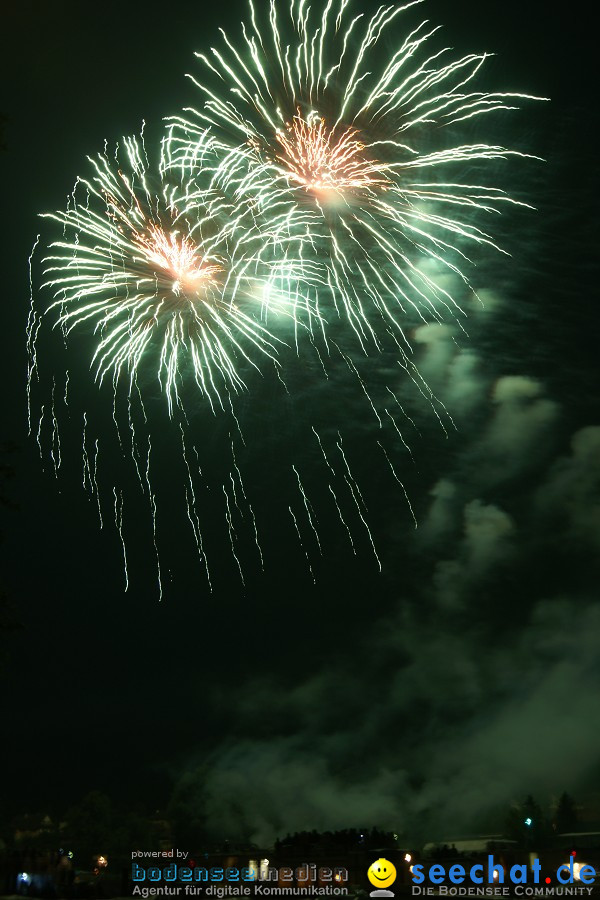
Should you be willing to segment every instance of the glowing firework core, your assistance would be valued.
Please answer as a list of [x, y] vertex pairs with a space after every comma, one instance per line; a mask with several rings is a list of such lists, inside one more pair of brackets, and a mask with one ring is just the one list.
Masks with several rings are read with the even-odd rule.
[[198, 257], [199, 249], [187, 236], [179, 237], [176, 231], [167, 234], [158, 225], [150, 224], [146, 235], [137, 234], [134, 242], [139, 246], [147, 260], [155, 266], [170, 273], [174, 277], [173, 292], [179, 294], [182, 289], [196, 291], [202, 286], [215, 280], [215, 275], [222, 270], [221, 266], [206, 264]]
[[[171, 289], [177, 296], [184, 290], [194, 293], [214, 282], [216, 274], [222, 271], [222, 267], [215, 264], [205, 264], [199, 248], [189, 236], [184, 235], [180, 236], [177, 230], [167, 232], [161, 225], [149, 220], [129, 179], [123, 172], [119, 170], [120, 179], [130, 197], [131, 204], [128, 210], [120, 198], [120, 191], [104, 187], [102, 191], [107, 203], [109, 217], [114, 220], [119, 231], [123, 232], [122, 224], [126, 226], [130, 233], [131, 243], [142, 251], [144, 260], [160, 270], [160, 274], [167, 272], [172, 279]], [[176, 210], [172, 206], [169, 211], [172, 219], [176, 219]]]
[[207, 284], [215, 281], [215, 275], [222, 270], [221, 266], [214, 264], [205, 264], [199, 256], [200, 250], [189, 237], [179, 236], [176, 232], [166, 233], [161, 227], [150, 223], [146, 234], [135, 233], [134, 243], [143, 251], [144, 255], [151, 264], [168, 273], [174, 277], [173, 292], [178, 294], [183, 290], [195, 292]]
[[305, 119], [298, 113], [293, 120], [293, 124], [287, 126], [287, 133], [279, 130], [275, 136], [283, 149], [283, 154], [276, 158], [285, 165], [290, 178], [309, 190], [341, 190], [349, 188], [361, 188], [384, 184], [386, 180], [381, 177], [381, 167], [376, 163], [364, 158], [363, 153], [365, 146], [361, 141], [356, 139], [357, 129], [347, 128], [339, 135], [325, 124], [325, 120], [312, 113]]

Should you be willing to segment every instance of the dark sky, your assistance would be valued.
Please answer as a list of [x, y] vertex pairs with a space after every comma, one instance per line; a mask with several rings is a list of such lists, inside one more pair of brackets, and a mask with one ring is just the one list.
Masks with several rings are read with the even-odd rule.
[[[459, 430], [447, 439], [428, 413], [418, 419], [413, 448], [417, 464], [400, 461], [420, 527], [414, 532], [406, 509], [371, 468], [368, 435], [361, 434], [362, 400], [348, 380], [321, 386], [312, 372], [291, 377], [298, 389], [282, 425], [269, 389], [242, 410], [244, 424], [265, 434], [248, 472], [268, 514], [280, 488], [277, 454], [295, 453], [313, 421], [355, 422], [355, 463], [368, 498], [384, 572], [379, 575], [363, 535], [355, 558], [332, 537], [330, 557], [316, 564], [316, 586], [275, 517], [266, 536], [271, 566], [263, 577], [252, 570], [244, 589], [226, 551], [215, 550], [216, 589], [210, 594], [187, 539], [174, 530], [168, 553], [165, 597], [159, 604], [147, 522], [130, 530], [130, 588], [124, 594], [119, 539], [110, 523], [100, 532], [93, 504], [81, 486], [81, 462], [73, 450], [58, 481], [27, 434], [25, 330], [29, 301], [27, 256], [41, 225], [36, 213], [61, 208], [86, 155], [199, 99], [184, 73], [194, 69], [193, 51], [211, 43], [220, 24], [231, 30], [244, 13], [243, 3], [150, 5], [143, 3], [8, 2], [3, 6], [2, 100], [7, 146], [1, 156], [4, 235], [3, 438], [16, 446], [6, 459], [16, 472], [5, 490], [18, 508], [3, 511], [3, 582], [22, 628], [3, 636], [2, 703], [9, 778], [4, 791], [9, 812], [61, 809], [92, 787], [149, 807], [166, 802], [171, 784], [182, 778], [202, 799], [216, 832], [245, 832], [264, 840], [289, 829], [379, 824], [409, 831], [418, 816], [442, 829], [456, 820], [463, 825], [533, 789], [546, 799], [568, 787], [581, 796], [598, 783], [598, 551], [600, 547], [600, 420], [597, 402], [597, 275], [593, 255], [597, 189], [590, 25], [567, 10], [557, 17], [543, 3], [428, 2], [424, 15], [441, 24], [457, 51], [494, 50], [485, 84], [552, 97], [552, 104], [527, 107], [510, 126], [510, 139], [548, 161], [519, 167], [517, 191], [539, 211], [517, 214], [499, 227], [513, 259], [482, 258], [474, 284], [487, 300], [486, 312], [473, 310], [468, 341], [441, 327], [415, 334], [420, 367], [455, 419]], [[206, 454], [219, 455], [226, 426], [198, 419]], [[163, 495], [169, 489], [169, 446], [164, 446]]]

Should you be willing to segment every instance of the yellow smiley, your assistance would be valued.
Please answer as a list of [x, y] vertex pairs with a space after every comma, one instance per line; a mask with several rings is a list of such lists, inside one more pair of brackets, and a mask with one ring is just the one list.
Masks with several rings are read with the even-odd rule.
[[372, 885], [383, 888], [389, 887], [396, 880], [396, 870], [394, 865], [389, 861], [382, 857], [371, 864], [368, 870], [368, 878]]

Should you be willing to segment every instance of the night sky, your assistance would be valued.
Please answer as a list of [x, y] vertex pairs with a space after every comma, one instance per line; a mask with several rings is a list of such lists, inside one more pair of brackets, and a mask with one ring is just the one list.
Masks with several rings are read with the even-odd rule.
[[[4, 284], [2, 461], [15, 471], [2, 490], [14, 506], [2, 507], [2, 585], [19, 628], [1, 634], [2, 715], [8, 771], [3, 790], [7, 813], [60, 811], [95, 787], [125, 803], [164, 807], [175, 788], [202, 804], [214, 835], [245, 835], [264, 842], [290, 830], [377, 825], [437, 837], [450, 828], [473, 831], [489, 814], [531, 791], [545, 801], [567, 789], [582, 799], [600, 788], [598, 552], [600, 548], [600, 411], [598, 407], [597, 132], [590, 25], [567, 10], [555, 18], [545, 3], [427, 2], [419, 14], [444, 25], [444, 38], [460, 52], [494, 50], [482, 85], [551, 97], [477, 131], [546, 159], [506, 165], [499, 172], [502, 184], [538, 209], [508, 213], [495, 229], [511, 258], [482, 251], [470, 276], [486, 307], [471, 306], [467, 337], [447, 326], [412, 331], [418, 365], [457, 423], [448, 436], [407, 390], [406, 402], [416, 422], [409, 455], [396, 461], [420, 526], [415, 530], [406, 503], [381, 474], [382, 458], [367, 427], [364, 395], [347, 376], [325, 383], [312, 368], [291, 370], [291, 398], [284, 402], [268, 379], [242, 407], [243, 428], [252, 438], [246, 476], [270, 525], [262, 537], [270, 563], [264, 576], [250, 564], [244, 587], [219, 536], [214, 538], [215, 589], [210, 593], [188, 536], [174, 527], [166, 554], [164, 598], [160, 603], [147, 520], [137, 528], [134, 498], [128, 540], [130, 585], [125, 594], [120, 542], [110, 519], [100, 531], [94, 503], [82, 488], [75, 426], [66, 425], [65, 464], [57, 480], [27, 433], [25, 329], [29, 304], [28, 255], [43, 225], [36, 214], [62, 208], [77, 174], [86, 172], [85, 158], [146, 124], [151, 135], [164, 117], [201, 101], [185, 73], [195, 70], [194, 51], [210, 46], [220, 25], [234, 31], [245, 5], [229, 0], [219, 4], [74, 3], [5, 0], [1, 113], [7, 117], [2, 165]], [[284, 460], [300, 458], [313, 421], [325, 429], [327, 422], [345, 428], [358, 480], [367, 497], [382, 575], [362, 535], [354, 556], [340, 537], [332, 533], [324, 559], [314, 559], [315, 586], [301, 550], [276, 518]], [[200, 429], [206, 456], [219, 457], [226, 426], [199, 413], [189, 428]], [[175, 478], [166, 434], [159, 488], [165, 499]], [[88, 406], [104, 429], [102, 404], [90, 377]], [[114, 446], [107, 464], [119, 466]]]

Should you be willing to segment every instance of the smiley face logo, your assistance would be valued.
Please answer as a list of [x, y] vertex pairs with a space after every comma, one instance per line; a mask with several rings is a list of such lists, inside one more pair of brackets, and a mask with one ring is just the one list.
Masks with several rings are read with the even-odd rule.
[[386, 888], [393, 884], [396, 878], [396, 870], [394, 865], [389, 861], [382, 857], [371, 864], [368, 870], [368, 878], [372, 885], [378, 888]]

